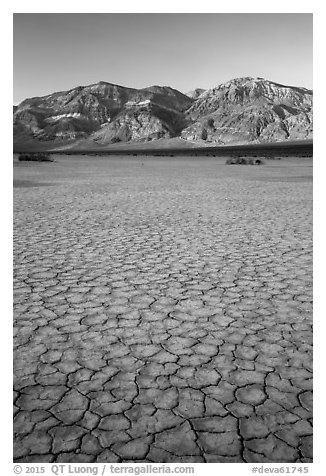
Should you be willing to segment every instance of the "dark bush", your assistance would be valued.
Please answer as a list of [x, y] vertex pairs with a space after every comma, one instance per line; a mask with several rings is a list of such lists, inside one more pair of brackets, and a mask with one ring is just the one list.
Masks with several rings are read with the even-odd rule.
[[261, 159], [259, 159], [240, 157], [231, 157], [226, 160], [226, 164], [229, 165], [234, 165], [238, 164], [243, 165], [260, 165], [264, 163], [265, 162]]
[[240, 158], [236, 157], [231, 157], [227, 159], [226, 164], [231, 165], [235, 165], [240, 163]]
[[27, 161], [46, 162], [53, 162], [54, 160], [49, 153], [43, 152], [41, 153], [23, 153], [19, 155], [18, 160], [21, 161]]

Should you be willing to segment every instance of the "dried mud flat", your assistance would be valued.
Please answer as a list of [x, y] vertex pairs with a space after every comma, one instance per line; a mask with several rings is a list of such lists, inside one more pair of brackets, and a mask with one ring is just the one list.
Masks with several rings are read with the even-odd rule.
[[14, 317], [14, 461], [32, 462], [312, 462], [312, 159], [288, 159], [268, 162], [262, 167], [224, 166], [225, 159], [201, 158], [107, 158], [57, 157], [55, 164], [14, 164]]

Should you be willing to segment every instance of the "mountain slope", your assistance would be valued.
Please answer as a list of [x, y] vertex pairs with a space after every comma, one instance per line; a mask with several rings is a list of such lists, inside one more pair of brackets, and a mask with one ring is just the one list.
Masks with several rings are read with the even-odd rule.
[[154, 86], [141, 89], [129, 88], [105, 82], [101, 82], [87, 86], [79, 86], [68, 91], [58, 92], [46, 96], [27, 99], [14, 108], [14, 146], [18, 149], [25, 146], [45, 149], [47, 145], [62, 147], [69, 143], [69, 148], [80, 147], [104, 146], [109, 144], [142, 142], [179, 137], [183, 140], [200, 145], [237, 144], [311, 139], [313, 131], [312, 112], [313, 108], [312, 91], [302, 88], [286, 86], [259, 78], [244, 77], [235, 79], [209, 90], [198, 89], [186, 95], [170, 87]]
[[95, 132], [94, 140], [107, 140], [111, 141], [124, 140], [138, 140], [169, 136], [174, 136], [179, 133], [184, 126], [184, 111], [191, 105], [192, 100], [178, 91], [168, 87], [153, 86], [139, 90], [101, 82], [88, 86], [75, 88], [68, 91], [58, 92], [47, 96], [28, 99], [19, 104], [14, 112], [14, 136], [15, 142], [32, 140], [39, 141], [64, 140], [88, 138]]
[[270, 142], [285, 140], [307, 139], [312, 138], [313, 127], [312, 120], [313, 97], [312, 91], [302, 88], [286, 86], [259, 78], [244, 77], [246, 78], [238, 78], [202, 93], [187, 112], [187, 118], [191, 125], [182, 132], [181, 137], [187, 140], [209, 142], [220, 144], [233, 143]]
[[154, 87], [142, 89], [133, 94], [130, 100], [124, 104], [123, 108], [117, 115], [112, 122], [102, 125], [100, 129], [89, 137], [88, 142], [95, 142], [101, 144], [120, 142], [139, 141], [146, 141], [177, 136], [187, 124], [184, 113], [191, 104], [191, 100], [180, 92], [171, 88], [166, 87], [152, 86]]
[[112, 119], [121, 109], [128, 100], [137, 90], [126, 88], [108, 83], [100, 82], [100, 83], [84, 87], [80, 86], [69, 91], [59, 92], [47, 96], [28, 99], [19, 104], [14, 115], [14, 127], [16, 131], [39, 140], [68, 139], [86, 136], [97, 129], [102, 123]]

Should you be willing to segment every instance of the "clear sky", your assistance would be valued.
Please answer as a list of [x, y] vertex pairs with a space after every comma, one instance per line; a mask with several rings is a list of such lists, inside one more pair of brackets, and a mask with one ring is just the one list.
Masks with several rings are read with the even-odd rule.
[[257, 76], [285, 84], [312, 88], [312, 49], [313, 45], [312, 14], [302, 13], [244, 13], [240, 14], [204, 13], [199, 14], [173, 13], [103, 13], [60, 13], [16, 13], [14, 19], [14, 105], [28, 97], [39, 96], [101, 81], [139, 88], [156, 84], [171, 86], [183, 92], [187, 92], [197, 87], [210, 88], [236, 77], [247, 76]]

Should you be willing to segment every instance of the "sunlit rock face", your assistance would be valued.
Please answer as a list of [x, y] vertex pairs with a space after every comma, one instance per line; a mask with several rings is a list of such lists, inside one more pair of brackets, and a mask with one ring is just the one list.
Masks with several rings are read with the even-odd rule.
[[194, 90], [190, 91], [187, 93], [186, 94], [187, 96], [193, 99], [197, 99], [200, 95], [204, 93], [206, 90], [201, 88], [197, 88]]
[[54, 93], [47, 96], [27, 99], [14, 108], [14, 139], [26, 138], [45, 141], [55, 140], [88, 138], [90, 143], [110, 143], [120, 141], [133, 141], [150, 140], [163, 137], [177, 137], [185, 125], [185, 112], [191, 105], [193, 100], [173, 88], [157, 86], [141, 89], [128, 88], [104, 82], [100, 82], [89, 86], [78, 87], [68, 91]]
[[313, 96], [312, 91], [302, 88], [281, 85], [261, 78], [252, 78], [247, 77], [235, 79], [210, 90], [204, 91], [187, 111], [187, 119], [190, 124], [181, 134], [182, 138], [193, 141], [209, 142], [219, 144], [261, 142], [273, 142], [286, 140], [311, 139], [313, 131], [312, 113], [313, 109]]
[[235, 79], [208, 90], [198, 88], [186, 95], [172, 88], [165, 86], [153, 86], [141, 89], [129, 88], [104, 82], [86, 86], [79, 86], [68, 91], [58, 92], [46, 96], [27, 99], [14, 108], [14, 145], [26, 141], [61, 144], [66, 140], [82, 142], [89, 147], [120, 142], [144, 142], [165, 138], [179, 137], [185, 141], [206, 145], [236, 144], [311, 139], [313, 131], [312, 110], [313, 110], [312, 91], [302, 88], [282, 85], [259, 78], [244, 77]]

